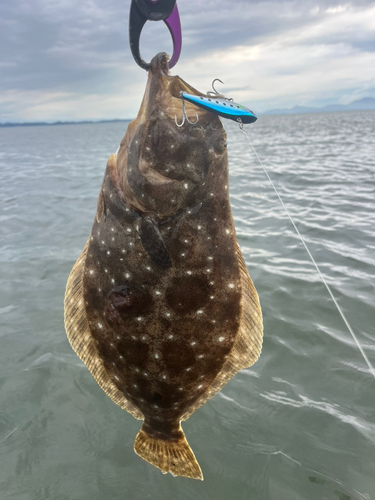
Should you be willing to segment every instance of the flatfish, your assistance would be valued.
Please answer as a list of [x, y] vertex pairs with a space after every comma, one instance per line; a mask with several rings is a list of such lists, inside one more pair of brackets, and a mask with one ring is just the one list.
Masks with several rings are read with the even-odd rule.
[[263, 332], [262, 317], [257, 293], [249, 275], [237, 241], [228, 194], [228, 163], [225, 132], [219, 117], [186, 102], [186, 114], [193, 122], [195, 114], [199, 121], [194, 125], [186, 121], [182, 127], [176, 127], [175, 115], [181, 115], [180, 91], [205, 96], [177, 76], [169, 76], [167, 54], [161, 53], [153, 58], [144, 96], [137, 118], [130, 123], [117, 153], [109, 157], [98, 199], [97, 210], [90, 236], [69, 277], [65, 298], [65, 326], [70, 343], [103, 390], [121, 407], [144, 422], [136, 438], [134, 448], [138, 455], [165, 473], [203, 479], [201, 470], [182, 430], [180, 422], [185, 420], [222, 388], [238, 371], [253, 364], [260, 355]]

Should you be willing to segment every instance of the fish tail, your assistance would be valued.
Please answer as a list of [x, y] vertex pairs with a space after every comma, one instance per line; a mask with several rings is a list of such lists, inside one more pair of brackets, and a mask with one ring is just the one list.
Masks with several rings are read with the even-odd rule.
[[151, 436], [143, 425], [141, 429], [136, 437], [134, 445], [134, 451], [143, 459], [161, 470], [162, 474], [170, 472], [173, 476], [183, 476], [195, 479], [203, 480], [202, 472], [193, 452], [190, 447], [180, 426], [179, 429], [181, 431], [178, 439], [162, 439]]

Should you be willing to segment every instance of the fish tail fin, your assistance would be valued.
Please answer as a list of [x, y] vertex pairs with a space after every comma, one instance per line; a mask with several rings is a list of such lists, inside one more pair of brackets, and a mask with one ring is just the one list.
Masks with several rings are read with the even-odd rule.
[[161, 470], [162, 474], [170, 472], [173, 476], [183, 476], [195, 479], [203, 480], [202, 472], [193, 452], [190, 447], [180, 426], [180, 436], [178, 439], [170, 440], [159, 439], [149, 435], [144, 424], [136, 437], [134, 445], [134, 451], [143, 459]]

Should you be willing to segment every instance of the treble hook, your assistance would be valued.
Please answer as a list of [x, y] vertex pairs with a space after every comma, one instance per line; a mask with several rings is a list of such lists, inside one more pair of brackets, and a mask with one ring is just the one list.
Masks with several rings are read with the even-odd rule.
[[194, 125], [198, 122], [199, 119], [197, 113], [196, 114], [196, 120], [195, 122], [191, 122], [188, 118], [186, 112], [185, 105], [185, 101], [183, 97], [181, 95], [183, 114], [183, 118], [181, 124], [178, 124], [177, 120], [177, 116], [175, 114], [175, 122], [178, 127], [182, 127], [186, 121], [191, 124]]

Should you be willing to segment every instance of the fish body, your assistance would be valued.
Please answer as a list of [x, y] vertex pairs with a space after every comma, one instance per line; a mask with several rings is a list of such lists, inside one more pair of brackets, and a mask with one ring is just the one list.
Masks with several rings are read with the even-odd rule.
[[[70, 343], [102, 388], [117, 404], [144, 422], [135, 442], [135, 452], [164, 472], [203, 480], [202, 472], [179, 424], [217, 392], [241, 369], [252, 365], [260, 355], [262, 339], [262, 317], [257, 294], [248, 273], [237, 242], [228, 195], [228, 167], [225, 132], [218, 117], [202, 109], [198, 109], [199, 123], [194, 126], [187, 123], [181, 128], [176, 127], [173, 116], [181, 110], [180, 91], [200, 94], [178, 77], [168, 76], [168, 57], [162, 52], [152, 60], [146, 90], [138, 116], [128, 127], [117, 154], [109, 158], [98, 200], [96, 215], [90, 236], [69, 277], [65, 299], [65, 325]], [[195, 113], [195, 106], [187, 104], [186, 114]]]
[[247, 124], [255, 122], [257, 119], [256, 115], [248, 108], [240, 104], [225, 98], [213, 95], [209, 96], [196, 95], [192, 95], [186, 92], [181, 92], [181, 98], [206, 110], [228, 119], [236, 121], [241, 120], [242, 123]]

